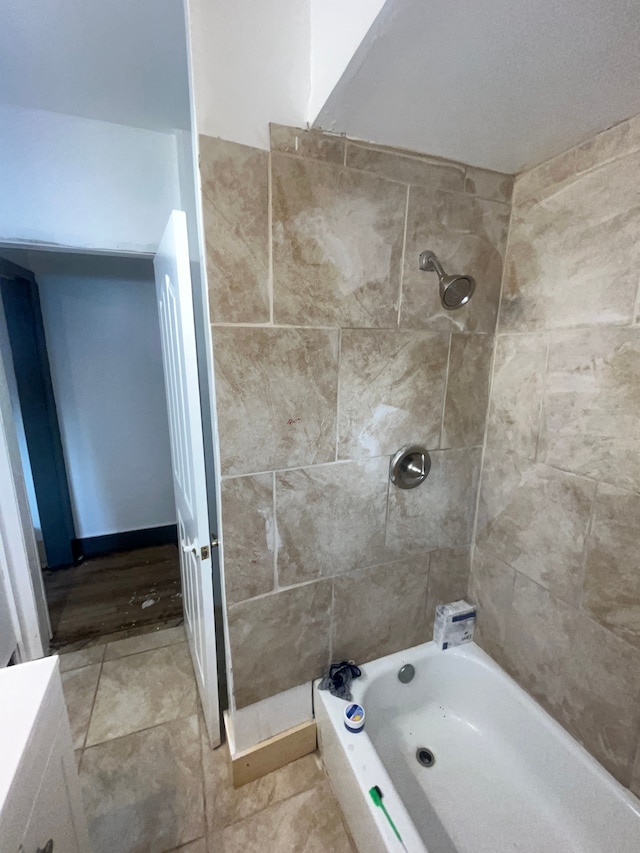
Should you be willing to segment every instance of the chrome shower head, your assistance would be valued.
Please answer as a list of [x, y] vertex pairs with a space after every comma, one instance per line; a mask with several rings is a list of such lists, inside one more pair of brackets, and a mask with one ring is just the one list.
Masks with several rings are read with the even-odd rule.
[[447, 275], [433, 252], [427, 250], [421, 253], [419, 260], [420, 269], [426, 271], [435, 271], [439, 278], [440, 299], [444, 308], [448, 310], [454, 310], [467, 304], [474, 292], [476, 284], [474, 278], [469, 275]]

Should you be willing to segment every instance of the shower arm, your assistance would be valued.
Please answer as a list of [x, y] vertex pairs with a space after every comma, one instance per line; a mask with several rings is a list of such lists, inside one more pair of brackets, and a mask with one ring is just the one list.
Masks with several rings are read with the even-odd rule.
[[433, 252], [429, 250], [421, 252], [419, 259], [419, 268], [424, 271], [435, 271], [441, 280], [446, 274], [442, 266]]

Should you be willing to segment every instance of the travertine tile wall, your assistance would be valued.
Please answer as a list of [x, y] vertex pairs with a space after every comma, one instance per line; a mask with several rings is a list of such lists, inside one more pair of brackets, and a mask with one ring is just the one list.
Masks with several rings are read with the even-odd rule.
[[501, 303], [474, 555], [469, 594], [479, 606], [478, 641], [623, 783], [640, 795], [640, 455], [640, 330], [638, 308], [640, 269], [640, 117], [618, 126], [516, 179]]
[[[429, 639], [434, 604], [465, 594], [488, 395], [488, 381], [510, 209], [511, 178], [449, 162], [358, 144], [334, 136], [273, 126], [271, 154], [205, 136], [199, 140], [222, 467], [222, 513], [230, 650], [236, 708], [241, 708], [318, 677], [332, 659], [353, 658], [361, 662]], [[418, 254], [427, 247], [436, 251], [446, 269], [471, 272], [479, 285], [471, 305], [453, 313], [440, 308], [436, 275], [418, 271]], [[432, 472], [425, 486], [404, 492], [388, 485], [389, 456], [410, 441], [425, 444], [432, 452]]]

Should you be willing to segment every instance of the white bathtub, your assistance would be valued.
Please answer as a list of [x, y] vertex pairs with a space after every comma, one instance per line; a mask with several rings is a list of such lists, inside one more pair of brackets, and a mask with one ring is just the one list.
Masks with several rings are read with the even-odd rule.
[[[342, 715], [346, 703], [315, 687], [314, 698], [321, 754], [360, 853], [396, 853], [403, 849], [367, 792], [376, 785], [409, 853], [508, 853], [640, 853], [640, 801], [610, 775], [475, 644], [442, 651], [430, 643], [363, 665], [363, 676], [353, 683], [353, 698], [366, 708], [365, 731], [353, 735], [345, 730]], [[426, 769], [415, 758], [417, 747], [428, 747], [435, 755], [435, 765]], [[401, 684], [396, 675], [403, 664], [412, 663], [417, 674], [409, 684]]]

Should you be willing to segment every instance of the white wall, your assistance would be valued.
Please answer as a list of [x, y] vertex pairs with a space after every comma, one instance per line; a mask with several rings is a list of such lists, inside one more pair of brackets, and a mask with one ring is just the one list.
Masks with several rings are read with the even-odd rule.
[[306, 120], [312, 124], [336, 85], [384, 4], [384, 0], [310, 0], [311, 53], [310, 92]]
[[175, 523], [168, 426], [153, 270], [151, 260], [112, 258], [66, 254], [39, 253], [38, 264], [32, 264], [38, 280], [52, 379], [67, 469], [77, 536], [81, 538]]
[[315, 119], [383, 5], [383, 0], [235, 0], [188, 0], [192, 64], [198, 132], [265, 149], [269, 148], [269, 122], [302, 127]]
[[0, 242], [19, 244], [32, 242], [98, 250], [152, 252], [156, 249], [171, 210], [179, 206], [180, 198], [175, 135], [72, 116], [0, 105]]
[[300, 126], [306, 123], [310, 81], [310, 27], [309, 0], [189, 0], [190, 31], [194, 87], [198, 132], [265, 149], [269, 148], [269, 122]]

